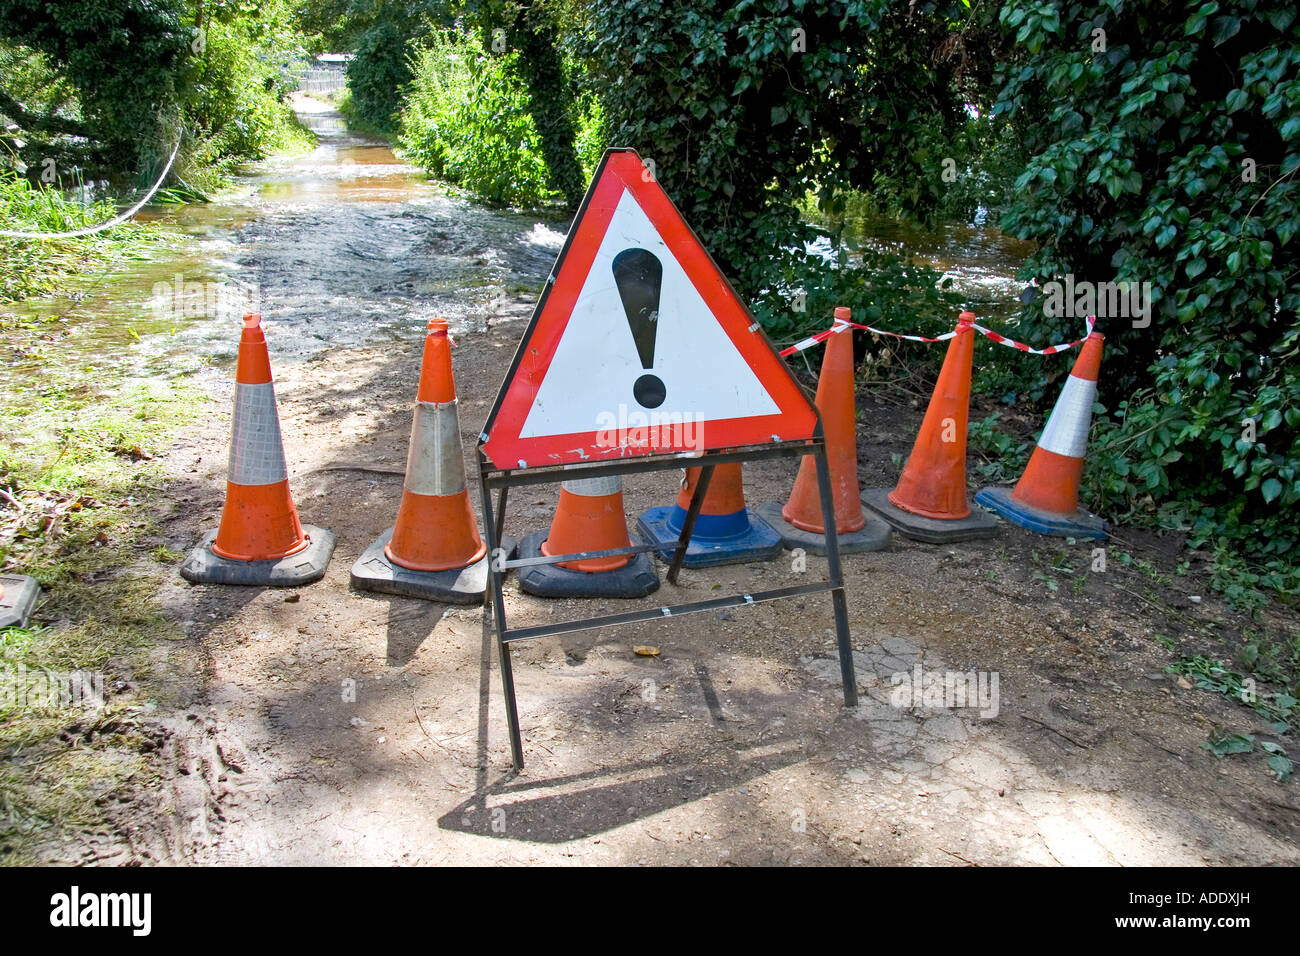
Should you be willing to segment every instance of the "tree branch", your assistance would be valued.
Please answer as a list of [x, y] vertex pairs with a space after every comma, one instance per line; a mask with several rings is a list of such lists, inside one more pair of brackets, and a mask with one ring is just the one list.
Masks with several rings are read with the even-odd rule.
[[83, 137], [90, 139], [94, 138], [88, 129], [79, 122], [61, 117], [34, 113], [28, 110], [19, 102], [0, 90], [0, 112], [14, 119], [22, 129]]

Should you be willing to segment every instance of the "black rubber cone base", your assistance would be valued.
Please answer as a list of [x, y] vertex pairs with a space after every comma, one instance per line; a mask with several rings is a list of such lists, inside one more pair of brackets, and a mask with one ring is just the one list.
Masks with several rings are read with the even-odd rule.
[[[637, 598], [646, 596], [657, 590], [660, 582], [653, 561], [648, 553], [633, 555], [627, 565], [611, 571], [588, 573], [552, 565], [533, 565], [516, 569], [520, 586], [524, 591], [541, 597], [560, 598]], [[521, 559], [541, 556], [541, 546], [547, 539], [549, 531], [539, 531], [528, 535], [519, 543], [518, 552]]]
[[[757, 512], [766, 522], [780, 534], [785, 548], [789, 550], [801, 549], [810, 554], [824, 556], [826, 552], [826, 540], [824, 534], [803, 530], [789, 523], [782, 515], [782, 502], [770, 501], [759, 505]], [[837, 534], [839, 552], [843, 554], [876, 551], [885, 548], [889, 542], [890, 526], [872, 513], [867, 513], [864, 527], [854, 532]]]
[[1063, 537], [1076, 537], [1103, 540], [1107, 539], [1107, 521], [1082, 510], [1077, 511], [1073, 516], [1044, 511], [1013, 499], [1013, 489], [1005, 487], [990, 487], [982, 490], [976, 495], [976, 501], [1020, 527], [1042, 534]]
[[994, 536], [998, 531], [997, 517], [974, 506], [967, 518], [950, 520], [930, 518], [899, 509], [890, 502], [887, 497], [892, 489], [877, 488], [867, 490], [863, 495], [862, 502], [874, 511], [899, 533], [911, 539], [927, 543], [942, 544]]
[[225, 558], [214, 553], [211, 547], [217, 532], [209, 532], [187, 558], [179, 570], [183, 578], [194, 583], [282, 587], [296, 587], [312, 583], [323, 577], [335, 547], [336, 537], [332, 532], [315, 526], [305, 525], [303, 530], [309, 541], [307, 548], [294, 554], [278, 559], [261, 561], [243, 561]]
[[35, 579], [25, 575], [0, 574], [0, 587], [4, 588], [0, 596], [0, 627], [24, 627], [40, 593], [40, 587]]
[[[432, 601], [460, 604], [477, 604], [483, 601], [488, 581], [490, 554], [463, 568], [437, 572], [415, 571], [394, 563], [386, 555], [384, 549], [392, 537], [393, 528], [389, 528], [367, 548], [353, 566], [350, 573], [351, 586], [362, 590]], [[507, 560], [514, 555], [516, 542], [507, 536], [502, 542], [503, 560]]]

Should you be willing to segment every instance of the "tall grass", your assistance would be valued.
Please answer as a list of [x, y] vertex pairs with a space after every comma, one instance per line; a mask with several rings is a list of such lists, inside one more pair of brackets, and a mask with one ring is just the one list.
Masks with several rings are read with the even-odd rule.
[[[164, 475], [157, 460], [174, 432], [201, 408], [201, 393], [183, 380], [124, 381], [114, 370], [74, 372], [55, 367], [47, 376], [15, 381], [0, 392], [0, 569], [35, 576], [45, 590], [28, 627], [0, 628], [0, 684], [14, 681], [23, 667], [29, 673], [87, 670], [104, 674], [111, 693], [106, 707], [98, 712], [53, 703], [34, 705], [0, 694], [0, 864], [76, 859], [80, 831], [105, 827], [103, 802], [111, 793], [126, 798], [133, 778], [146, 770], [142, 702], [161, 693], [150, 684], [148, 652], [182, 635], [157, 606], [157, 562], [171, 564], [177, 557], [160, 545], [155, 517], [167, 507], [156, 499]], [[6, 339], [13, 333], [0, 321]]]
[[[169, 507], [159, 490], [166, 478], [159, 459], [173, 434], [204, 407], [203, 394], [183, 378], [131, 378], [131, 362], [64, 356], [57, 343], [66, 330], [63, 315], [14, 315], [0, 309], [0, 352], [8, 362], [20, 357], [36, 366], [35, 370], [9, 369], [0, 392], [0, 571], [31, 575], [40, 582], [44, 593], [27, 628], [0, 628], [0, 688], [24, 667], [27, 672], [89, 670], [104, 674], [114, 691], [108, 705], [99, 713], [56, 704], [30, 705], [0, 694], [0, 864], [75, 859], [82, 829], [102, 829], [106, 795], [130, 793], [131, 777], [146, 770], [142, 702], [158, 693], [149, 685], [148, 652], [160, 643], [180, 637], [175, 624], [160, 611], [156, 598], [158, 565], [177, 558], [160, 545], [156, 518]], [[126, 224], [98, 236], [55, 242], [3, 240], [4, 279], [16, 296], [41, 290], [58, 273], [154, 249], [156, 228]], [[7, 178], [0, 186], [0, 223], [24, 229], [74, 228], [113, 214], [108, 202], [84, 207], [51, 190], [40, 190]], [[26, 270], [26, 284], [16, 276], [15, 262]]]
[[[160, 238], [160, 229], [129, 221], [96, 235], [56, 240], [0, 238], [0, 259], [4, 264], [0, 277], [0, 302], [15, 301], [56, 290], [61, 279], [94, 266], [145, 256], [150, 245]], [[0, 172], [0, 229], [25, 232], [67, 232], [111, 219], [117, 209], [106, 199], [85, 204], [70, 198], [59, 189], [35, 186], [14, 173]]]

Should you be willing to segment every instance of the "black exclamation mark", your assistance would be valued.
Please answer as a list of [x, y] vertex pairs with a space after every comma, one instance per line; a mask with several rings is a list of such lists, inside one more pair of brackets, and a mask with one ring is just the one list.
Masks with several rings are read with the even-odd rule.
[[[644, 249], [634, 248], [622, 251], [614, 257], [612, 267], [614, 276], [643, 368], [649, 369], [653, 367], [662, 276], [662, 265], [654, 254]], [[634, 397], [643, 408], [656, 408], [665, 401], [666, 388], [662, 380], [653, 374], [639, 376], [633, 386]]]

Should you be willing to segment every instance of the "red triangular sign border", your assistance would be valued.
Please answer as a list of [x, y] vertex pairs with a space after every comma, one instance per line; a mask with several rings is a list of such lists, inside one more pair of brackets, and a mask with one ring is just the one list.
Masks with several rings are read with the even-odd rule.
[[[497, 469], [536, 468], [636, 455], [694, 452], [812, 438], [816, 427], [816, 411], [746, 307], [634, 149], [607, 149], [527, 328], [480, 437], [480, 450]], [[611, 443], [597, 430], [559, 435], [520, 437], [524, 425], [624, 190], [630, 192], [672, 253], [731, 342], [767, 390], [779, 410], [774, 414], [706, 421], [700, 430], [702, 448], [694, 444], [674, 446], [671, 429], [656, 433], [643, 443], [633, 429], [630, 442]]]

